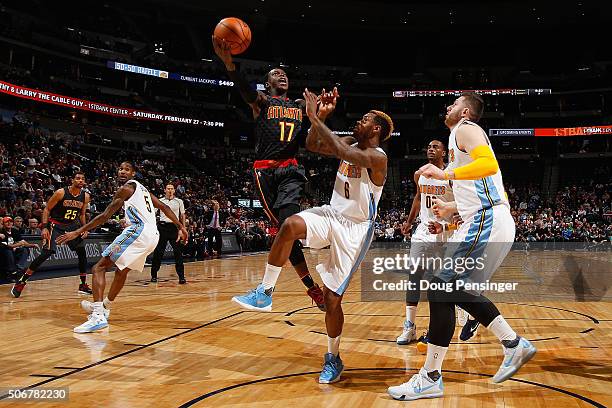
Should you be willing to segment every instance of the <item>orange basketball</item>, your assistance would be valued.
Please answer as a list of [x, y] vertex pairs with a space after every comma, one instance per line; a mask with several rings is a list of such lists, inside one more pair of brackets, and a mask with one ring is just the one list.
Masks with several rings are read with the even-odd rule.
[[229, 17], [221, 20], [214, 29], [214, 36], [218, 38], [223, 38], [230, 47], [230, 52], [234, 55], [242, 53], [249, 47], [251, 40], [251, 31], [248, 25], [240, 19], [235, 17]]

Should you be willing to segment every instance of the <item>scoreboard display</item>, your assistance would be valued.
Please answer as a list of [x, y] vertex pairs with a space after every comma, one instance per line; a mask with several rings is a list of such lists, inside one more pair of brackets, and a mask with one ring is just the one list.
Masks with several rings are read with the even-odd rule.
[[546, 88], [531, 88], [529, 89], [482, 89], [460, 90], [401, 90], [393, 91], [393, 97], [397, 98], [416, 97], [431, 97], [460, 96], [464, 93], [474, 93], [487, 96], [507, 95], [514, 96], [524, 95], [529, 96], [551, 95], [553, 90]]

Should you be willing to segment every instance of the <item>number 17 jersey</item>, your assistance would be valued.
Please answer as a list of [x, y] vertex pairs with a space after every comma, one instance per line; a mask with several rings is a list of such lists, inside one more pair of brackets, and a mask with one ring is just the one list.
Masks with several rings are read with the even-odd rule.
[[262, 105], [259, 116], [257, 117], [255, 125], [255, 134], [256, 144], [255, 149], [256, 155], [255, 160], [283, 160], [293, 158], [297, 155], [300, 142], [298, 136], [300, 133], [303, 116], [302, 106], [295, 101], [284, 97], [278, 97], [267, 95], [266, 102]]
[[127, 184], [135, 184], [135, 190], [131, 197], [124, 202], [124, 209], [126, 218], [128, 225], [139, 224], [151, 224], [156, 227], [156, 220], [155, 213], [151, 196], [147, 189], [142, 184], [135, 180], [129, 180]]

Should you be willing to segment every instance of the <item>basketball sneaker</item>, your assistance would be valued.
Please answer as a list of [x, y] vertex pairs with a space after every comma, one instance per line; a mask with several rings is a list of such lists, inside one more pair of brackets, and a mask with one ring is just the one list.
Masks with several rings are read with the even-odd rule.
[[504, 355], [504, 359], [493, 379], [493, 383], [499, 383], [505, 381], [513, 375], [526, 363], [534, 356], [537, 350], [536, 349], [529, 340], [519, 337], [519, 341], [517, 345], [511, 348], [503, 346]]
[[440, 375], [436, 381], [432, 380], [425, 369], [421, 368], [417, 374], [413, 375], [409, 381], [398, 386], [392, 386], [388, 388], [388, 394], [394, 399], [403, 401], [420, 399], [425, 398], [435, 398], [443, 396], [443, 385], [442, 376]]
[[475, 335], [479, 326], [480, 323], [476, 320], [474, 320], [468, 319], [464, 326], [463, 327], [459, 337], [461, 341], [467, 341]]
[[406, 345], [416, 340], [417, 340], [416, 329], [416, 325], [406, 319], [403, 324], [403, 330], [401, 335], [397, 337], [396, 342], [399, 345]]
[[19, 298], [26, 284], [27, 283], [15, 283], [12, 288], [11, 291], [12, 296], [16, 298]]
[[272, 297], [270, 292], [269, 296], [264, 289], [263, 284], [259, 284], [256, 289], [252, 290], [245, 295], [239, 296], [234, 296], [231, 300], [244, 308], [250, 310], [269, 312], [272, 310]]
[[79, 326], [76, 327], [72, 330], [76, 333], [90, 333], [108, 327], [108, 323], [106, 319], [103, 314], [93, 312], [88, 316], [88, 320]]
[[319, 285], [315, 283], [315, 285], [307, 290], [308, 295], [313, 301], [317, 306], [319, 310], [325, 312], [326, 310], [325, 302], [323, 292], [319, 286]]
[[86, 283], [79, 285], [78, 292], [79, 294], [90, 295], [93, 293], [91, 288]]
[[422, 354], [426, 353], [427, 352], [428, 344], [428, 332], [425, 332], [417, 341], [417, 351]]
[[319, 377], [319, 384], [330, 384], [336, 382], [340, 380], [340, 376], [343, 371], [344, 367], [343, 363], [339, 355], [335, 356], [331, 353], [327, 352], [324, 357], [324, 363], [322, 371]]
[[[93, 306], [93, 302], [87, 301], [88, 300], [84, 300], [79, 304], [81, 304], [81, 308], [85, 311], [89, 313], [93, 313], [94, 308]], [[108, 319], [110, 314], [110, 309], [109, 309], [104, 306], [103, 307], [103, 313], [105, 318]]]

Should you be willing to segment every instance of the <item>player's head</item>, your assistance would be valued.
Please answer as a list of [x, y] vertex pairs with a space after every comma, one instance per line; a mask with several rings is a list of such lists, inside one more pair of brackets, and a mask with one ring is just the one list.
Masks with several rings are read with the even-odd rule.
[[283, 69], [279, 68], [274, 68], [267, 73], [265, 80], [264, 85], [267, 91], [274, 95], [284, 94], [288, 91], [289, 81], [286, 73]]
[[168, 183], [165, 188], [165, 197], [169, 199], [170, 199], [174, 198], [175, 194], [175, 188], [173, 184], [169, 183]]
[[427, 149], [427, 157], [430, 163], [434, 163], [443, 162], [447, 154], [446, 146], [444, 142], [439, 140], [435, 139], [428, 144]]
[[359, 142], [363, 142], [370, 139], [376, 139], [375, 144], [377, 145], [389, 139], [394, 128], [391, 118], [385, 113], [381, 111], [373, 110], [364, 115], [356, 124], [353, 130], [353, 135], [357, 140]]
[[118, 172], [118, 178], [121, 182], [125, 182], [131, 179], [135, 176], [137, 170], [135, 165], [133, 162], [125, 161], [120, 164]]
[[85, 173], [81, 171], [77, 171], [73, 174], [72, 183], [72, 187], [77, 188], [83, 188], [85, 184]]
[[484, 109], [484, 101], [481, 96], [474, 93], [465, 93], [455, 100], [453, 104], [448, 106], [445, 118], [445, 123], [447, 127], [451, 128], [459, 122], [462, 118], [466, 118], [474, 122], [478, 122], [482, 116]]

